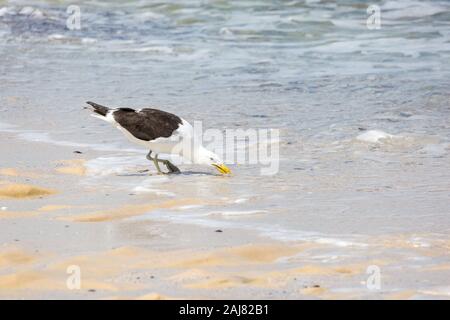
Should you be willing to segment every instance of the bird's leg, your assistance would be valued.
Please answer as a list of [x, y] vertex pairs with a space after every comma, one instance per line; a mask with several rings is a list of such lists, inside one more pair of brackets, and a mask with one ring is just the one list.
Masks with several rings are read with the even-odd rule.
[[152, 150], [149, 150], [149, 152], [146, 156], [146, 157], [149, 161], [153, 161], [154, 159], [155, 158], [151, 157]]
[[174, 165], [168, 160], [164, 160], [163, 162], [166, 166], [169, 171], [169, 173], [180, 173], [180, 172], [179, 168]]
[[174, 165], [168, 160], [166, 160], [158, 159], [158, 155], [156, 153], [154, 159], [151, 155], [152, 151], [150, 150], [146, 157], [149, 160], [154, 162], [155, 166], [157, 169], [159, 174], [164, 174], [160, 168], [159, 166], [159, 162], [161, 162], [166, 166], [169, 171], [169, 173], [180, 173], [180, 172], [179, 168]]

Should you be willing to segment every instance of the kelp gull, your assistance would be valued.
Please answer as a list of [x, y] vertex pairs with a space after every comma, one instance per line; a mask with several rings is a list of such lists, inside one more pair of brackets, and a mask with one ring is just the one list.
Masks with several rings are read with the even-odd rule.
[[[188, 159], [193, 163], [204, 165], [210, 165], [216, 168], [220, 173], [227, 174], [231, 172], [229, 168], [222, 161], [219, 156], [203, 147], [200, 143], [190, 143], [194, 138], [193, 127], [185, 120], [173, 114], [160, 110], [149, 108], [138, 109], [126, 108], [111, 108], [89, 101], [86, 103], [93, 107], [93, 115], [112, 124], [122, 132], [131, 141], [148, 149], [147, 159], [153, 162], [159, 174], [163, 173], [159, 166], [159, 162], [163, 163], [169, 171], [168, 173], [179, 173], [180, 171], [177, 167], [167, 160], [158, 159], [158, 154], [176, 154]], [[192, 146], [193, 150], [187, 150], [180, 147], [180, 143]]]

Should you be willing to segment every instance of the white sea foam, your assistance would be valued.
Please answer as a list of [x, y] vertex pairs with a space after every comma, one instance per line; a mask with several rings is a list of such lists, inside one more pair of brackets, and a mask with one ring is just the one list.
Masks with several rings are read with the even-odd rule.
[[35, 11], [36, 10], [32, 7], [26, 6], [27, 7], [23, 7], [19, 12], [19, 14], [24, 15], [29, 15]]
[[323, 237], [325, 238], [318, 238], [313, 241], [320, 244], [323, 244], [332, 245], [340, 247], [361, 246], [366, 246], [365, 244], [342, 240], [341, 239], [329, 238]]
[[143, 21], [152, 21], [166, 19], [166, 16], [161, 14], [156, 13], [151, 11], [146, 10], [146, 11], [141, 13], [135, 14], [135, 17], [140, 20]]
[[234, 34], [229, 28], [223, 27], [219, 30], [219, 34], [223, 36], [228, 37], [233, 36]]
[[0, 17], [7, 15], [14, 15], [16, 14], [16, 10], [15, 12], [14, 8], [10, 7], [4, 7], [0, 8]]
[[267, 210], [222, 210], [220, 211], [213, 211], [208, 214], [213, 215], [232, 216], [240, 216], [251, 215], [267, 213]]
[[357, 136], [356, 139], [360, 141], [372, 143], [378, 143], [382, 141], [380, 140], [391, 139], [395, 137], [395, 136], [379, 130], [370, 130], [368, 131], [363, 133]]

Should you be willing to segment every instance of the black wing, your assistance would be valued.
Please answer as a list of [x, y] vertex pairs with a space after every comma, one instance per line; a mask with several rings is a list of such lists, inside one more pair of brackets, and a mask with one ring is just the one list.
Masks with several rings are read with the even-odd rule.
[[113, 112], [114, 118], [118, 124], [124, 128], [138, 139], [142, 140], [149, 141], [162, 137], [166, 138], [172, 135], [173, 132], [178, 128], [182, 121], [179, 117], [173, 114], [156, 109], [146, 108], [139, 111], [129, 108], [120, 108]]

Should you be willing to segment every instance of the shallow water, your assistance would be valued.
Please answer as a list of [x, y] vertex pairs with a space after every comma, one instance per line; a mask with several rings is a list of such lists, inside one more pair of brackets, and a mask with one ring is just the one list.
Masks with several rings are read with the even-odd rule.
[[[14, 132], [23, 139], [70, 146], [84, 150], [105, 150], [105, 156], [87, 161], [88, 175], [80, 182], [123, 191], [168, 198], [175, 197], [203, 199], [205, 203], [145, 215], [132, 219], [154, 219], [223, 228], [231, 227], [257, 231], [263, 236], [287, 241], [305, 240], [351, 248], [373, 246], [378, 236], [414, 238], [417, 233], [423, 243], [446, 237], [450, 229], [450, 105], [450, 4], [445, 1], [380, 1], [382, 24], [381, 30], [368, 30], [365, 25], [367, 5], [361, 1], [222, 1], [125, 2], [79, 2], [82, 14], [81, 31], [65, 29], [66, 7], [72, 2], [0, 1], [0, 130]], [[90, 117], [82, 108], [86, 99], [113, 106], [155, 106], [178, 114], [188, 120], [202, 120], [204, 128], [272, 128], [280, 130], [280, 171], [272, 176], [260, 175], [260, 165], [233, 165], [234, 176], [222, 177], [202, 168], [186, 166], [184, 175], [164, 177], [136, 174], [137, 169], [149, 168], [144, 151], [129, 144], [118, 131]], [[377, 130], [394, 136], [374, 142], [360, 136], [370, 130]], [[342, 254], [360, 254], [352, 248]], [[21, 11], [25, 6], [32, 6], [33, 10]]]

